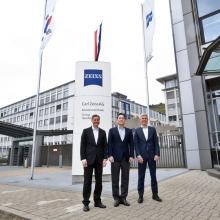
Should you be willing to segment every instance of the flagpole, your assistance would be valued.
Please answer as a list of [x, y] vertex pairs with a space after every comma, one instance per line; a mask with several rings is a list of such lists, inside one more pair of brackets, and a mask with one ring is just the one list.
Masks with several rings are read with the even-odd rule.
[[38, 81], [37, 92], [35, 106], [35, 110], [34, 119], [35, 117], [34, 123], [33, 140], [32, 149], [32, 153], [31, 170], [31, 175], [30, 179], [33, 180], [34, 176], [35, 159], [36, 153], [36, 143], [37, 129], [38, 115], [39, 101], [40, 87], [41, 77], [42, 65], [43, 51], [44, 50], [40, 49], [39, 58], [39, 70]]
[[146, 93], [146, 99], [147, 113], [149, 121], [150, 123], [150, 117], [149, 100], [149, 94], [148, 77], [148, 71], [147, 73], [148, 66], [148, 62], [152, 59], [152, 55], [151, 57], [147, 57], [146, 52], [146, 48], [145, 35], [144, 28], [145, 30], [144, 23], [143, 8], [143, 4], [141, 4], [141, 8], [142, 24], [143, 36], [144, 52], [144, 67], [145, 77]]

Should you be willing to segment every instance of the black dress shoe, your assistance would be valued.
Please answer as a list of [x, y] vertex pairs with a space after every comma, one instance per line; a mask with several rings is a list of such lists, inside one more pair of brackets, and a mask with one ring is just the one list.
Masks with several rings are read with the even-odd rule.
[[130, 203], [125, 199], [121, 199], [121, 203], [126, 206], [130, 206]]
[[114, 203], [114, 207], [118, 207], [120, 203], [120, 201], [119, 200], [115, 200]]
[[90, 209], [88, 205], [84, 205], [83, 210], [84, 211], [86, 212], [90, 210]]
[[162, 200], [157, 194], [153, 194], [152, 197], [153, 200], [160, 202], [162, 202]]
[[143, 197], [139, 197], [137, 201], [139, 203], [143, 203], [144, 200]]
[[101, 208], [106, 208], [106, 204], [105, 206], [102, 202], [98, 203], [94, 203], [96, 204], [93, 206]]

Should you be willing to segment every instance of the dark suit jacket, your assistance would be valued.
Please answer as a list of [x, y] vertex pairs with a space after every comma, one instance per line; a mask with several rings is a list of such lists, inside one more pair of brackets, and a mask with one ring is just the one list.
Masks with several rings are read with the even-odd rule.
[[153, 127], [148, 126], [148, 138], [146, 141], [143, 131], [144, 130], [140, 127], [135, 130], [134, 138], [134, 142], [135, 148], [136, 156], [141, 155], [145, 160], [150, 158], [154, 158], [155, 154], [156, 155], [160, 156], [160, 150], [158, 142], [158, 138], [157, 136], [156, 129]]
[[103, 159], [107, 159], [107, 144], [106, 133], [103, 129], [99, 128], [99, 131], [97, 144], [96, 145], [95, 138], [93, 132], [92, 127], [90, 127], [85, 129], [84, 129], [82, 133], [81, 140], [80, 150], [81, 160], [86, 159], [88, 164], [88, 165], [92, 165], [95, 161], [97, 159], [99, 163], [103, 163]]
[[125, 137], [123, 141], [121, 140], [120, 135], [118, 129], [118, 127], [114, 127], [109, 130], [108, 139], [108, 157], [113, 156], [114, 160], [117, 161], [122, 161], [123, 158], [125, 158], [128, 162], [129, 158], [130, 157], [134, 157], [134, 150], [133, 137], [132, 130], [127, 128], [125, 128]]

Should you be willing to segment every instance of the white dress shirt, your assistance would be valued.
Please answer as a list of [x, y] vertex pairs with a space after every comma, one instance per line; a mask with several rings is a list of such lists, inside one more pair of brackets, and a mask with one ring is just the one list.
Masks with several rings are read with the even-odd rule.
[[125, 128], [123, 127], [118, 126], [118, 129], [121, 140], [123, 141], [125, 137]]
[[99, 131], [99, 128], [94, 128], [92, 125], [92, 128], [95, 140], [95, 141], [97, 145]]
[[149, 126], [145, 127], [142, 126], [143, 131], [146, 141], [148, 140], [148, 127]]

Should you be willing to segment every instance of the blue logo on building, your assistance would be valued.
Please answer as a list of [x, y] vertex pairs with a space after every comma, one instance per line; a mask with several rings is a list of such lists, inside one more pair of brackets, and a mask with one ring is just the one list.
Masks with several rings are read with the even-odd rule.
[[84, 86], [94, 85], [101, 86], [102, 88], [103, 82], [103, 75], [102, 70], [94, 69], [85, 69], [84, 72]]

